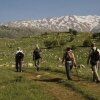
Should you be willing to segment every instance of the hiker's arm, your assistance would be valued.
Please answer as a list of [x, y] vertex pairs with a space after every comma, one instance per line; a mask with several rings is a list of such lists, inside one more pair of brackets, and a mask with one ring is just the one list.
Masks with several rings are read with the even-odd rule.
[[33, 53], [33, 61], [35, 59], [34, 52]]
[[91, 56], [91, 50], [90, 50], [88, 55], [87, 64], [89, 64]]
[[22, 62], [24, 58], [24, 56], [25, 54], [22, 52]]
[[65, 59], [65, 54], [63, 54], [62, 63], [62, 65]]
[[73, 63], [76, 68], [76, 61], [74, 53], [72, 53], [73, 57]]
[[89, 64], [90, 60], [90, 53], [87, 60], [87, 64]]

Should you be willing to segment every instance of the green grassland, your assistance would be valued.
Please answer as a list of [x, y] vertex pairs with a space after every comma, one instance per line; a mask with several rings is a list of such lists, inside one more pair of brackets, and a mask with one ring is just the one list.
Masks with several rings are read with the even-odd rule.
[[[90, 66], [86, 64], [88, 55], [89, 47], [84, 47], [83, 44], [84, 40], [91, 38], [91, 41], [96, 42], [98, 48], [100, 48], [100, 42], [98, 38], [97, 39], [93, 39], [92, 37], [92, 33], [78, 33], [77, 35], [73, 35], [68, 33], [59, 33], [61, 34], [53, 33], [48, 33], [50, 34], [45, 34], [33, 35], [25, 37], [11, 38], [0, 38], [0, 100], [60, 100], [65, 100], [66, 98], [70, 100], [80, 100], [80, 98], [84, 100], [100, 100], [100, 94], [99, 96], [100, 89], [100, 85], [92, 82], [92, 74]], [[81, 65], [81, 64], [85, 66], [85, 68], [78, 68], [78, 75], [75, 68], [73, 68], [72, 73], [72, 77], [74, 80], [69, 82], [66, 78], [64, 65], [62, 65], [60, 60], [58, 59], [62, 59], [63, 54], [65, 49], [68, 46], [74, 46], [75, 48], [73, 51], [75, 54], [77, 65]], [[25, 55], [23, 63], [23, 72], [21, 73], [16, 73], [15, 70], [15, 54], [17, 47], [21, 47]], [[37, 73], [33, 63], [32, 56], [33, 49], [34, 49], [36, 44], [38, 44], [42, 51], [41, 69]], [[75, 92], [72, 94], [75, 94], [65, 98], [63, 96], [60, 98], [60, 94], [62, 94], [58, 87], [59, 87], [66, 92], [66, 90], [70, 89], [71, 90], [67, 93]], [[46, 48], [44, 44], [45, 41], [53, 41], [56, 40], [58, 44], [55, 46], [51, 48]], [[59, 45], [60, 41], [64, 41], [64, 45]], [[51, 89], [52, 87], [53, 89], [53, 84], [56, 88], [55, 90]], [[74, 38], [71, 42], [70, 40], [72, 36]], [[56, 93], [55, 92], [59, 92], [59, 95]], [[78, 95], [75, 97], [73, 96]], [[100, 70], [99, 73], [100, 75]]]

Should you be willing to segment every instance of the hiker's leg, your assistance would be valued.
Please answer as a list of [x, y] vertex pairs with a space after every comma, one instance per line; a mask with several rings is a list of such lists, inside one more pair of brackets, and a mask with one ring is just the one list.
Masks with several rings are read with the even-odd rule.
[[92, 73], [93, 76], [92, 77], [93, 82], [97, 81], [96, 80], [94, 69], [93, 65], [91, 65]]
[[65, 64], [66, 74], [69, 81], [71, 78], [70, 68], [70, 64], [68, 63]]
[[34, 60], [34, 64], [36, 68], [37, 66], [37, 60]]
[[22, 69], [22, 61], [19, 61], [19, 70], [21, 73]]
[[34, 61], [35, 65], [35, 66], [38, 72], [39, 68], [38, 66], [39, 62], [38, 59], [37, 59]]
[[96, 64], [97, 70], [98, 72], [99, 68], [99, 61], [97, 61], [97, 66]]
[[99, 81], [100, 79], [98, 74], [96, 65], [93, 66], [94, 72], [94, 74], [96, 81]]
[[70, 66], [70, 69], [71, 71], [74, 65], [74, 63], [73, 60]]
[[18, 73], [18, 61], [16, 61], [16, 70]]
[[96, 76], [94, 70], [93, 72], [93, 82], [97, 81], [96, 80]]
[[100, 68], [100, 60], [98, 63], [98, 71]]
[[40, 67], [40, 59], [38, 59], [37, 62], [37, 66]]
[[72, 70], [73, 66], [72, 64], [70, 67], [70, 70]]
[[39, 71], [40, 63], [40, 59], [37, 59], [37, 71]]

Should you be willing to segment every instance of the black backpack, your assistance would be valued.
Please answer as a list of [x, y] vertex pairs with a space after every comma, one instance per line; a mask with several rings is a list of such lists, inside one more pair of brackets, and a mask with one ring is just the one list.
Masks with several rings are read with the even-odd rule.
[[20, 60], [24, 58], [24, 54], [22, 52], [18, 52], [16, 55], [16, 60]]
[[35, 49], [33, 53], [33, 54], [35, 58], [36, 59], [37, 59], [41, 58], [40, 52], [42, 51], [39, 49]]
[[92, 49], [91, 58], [92, 61], [96, 61], [100, 60], [100, 56], [98, 50], [97, 52], [97, 47], [96, 50]]

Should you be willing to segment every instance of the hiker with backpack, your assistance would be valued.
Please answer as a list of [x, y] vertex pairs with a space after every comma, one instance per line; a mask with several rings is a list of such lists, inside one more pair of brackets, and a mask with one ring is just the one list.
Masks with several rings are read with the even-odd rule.
[[72, 48], [68, 47], [67, 48], [63, 56], [62, 63], [62, 65], [64, 61], [65, 62], [65, 66], [67, 78], [68, 80], [72, 80], [71, 75], [71, 70], [74, 64], [75, 68], [76, 66], [76, 62], [74, 54], [71, 49]]
[[89, 52], [88, 61], [87, 59], [87, 64], [89, 64], [90, 62], [93, 73], [93, 82], [95, 82], [100, 83], [100, 78], [98, 74], [98, 68], [100, 57], [100, 50], [98, 49], [97, 48], [95, 44], [96, 43], [92, 43], [91, 48]]
[[16, 68], [16, 72], [22, 72], [22, 63], [24, 56], [24, 54], [20, 47], [18, 47], [15, 55]]
[[34, 64], [37, 70], [38, 71], [39, 71], [40, 65], [41, 54], [41, 50], [37, 44], [36, 47], [33, 51], [33, 58]]

